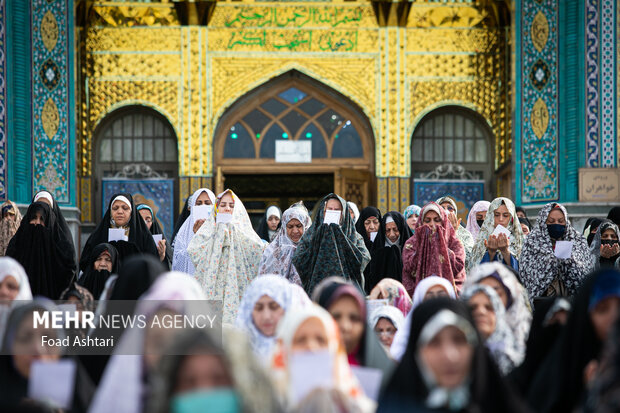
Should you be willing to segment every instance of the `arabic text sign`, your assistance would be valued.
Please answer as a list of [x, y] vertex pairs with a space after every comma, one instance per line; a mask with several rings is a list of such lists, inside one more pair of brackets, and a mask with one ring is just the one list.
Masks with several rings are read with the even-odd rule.
[[604, 168], [581, 168], [579, 171], [579, 201], [596, 201], [600, 202], [615, 201], [620, 201], [620, 169]]
[[275, 142], [275, 162], [290, 163], [310, 163], [312, 160], [312, 141], [289, 141], [279, 140]]

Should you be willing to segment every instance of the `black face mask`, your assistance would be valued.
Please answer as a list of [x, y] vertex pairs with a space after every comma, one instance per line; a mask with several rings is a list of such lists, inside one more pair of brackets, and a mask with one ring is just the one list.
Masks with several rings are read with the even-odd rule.
[[547, 228], [550, 236], [552, 239], [557, 240], [561, 239], [565, 233], [566, 227], [565, 225], [557, 224], [547, 224]]
[[612, 246], [618, 243], [618, 240], [608, 239], [610, 240], [601, 240], [601, 245], [608, 245]]
[[481, 228], [484, 222], [484, 219], [480, 219], [482, 220], [476, 220], [477, 223], [480, 228]]

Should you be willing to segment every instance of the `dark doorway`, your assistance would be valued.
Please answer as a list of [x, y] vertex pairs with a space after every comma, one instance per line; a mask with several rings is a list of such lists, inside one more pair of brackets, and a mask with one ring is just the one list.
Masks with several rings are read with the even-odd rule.
[[240, 197], [248, 212], [255, 228], [256, 228], [267, 207], [271, 205], [276, 205], [283, 211], [296, 202], [302, 200], [310, 212], [316, 204], [326, 195], [334, 191], [334, 174], [289, 174], [285, 175], [273, 174], [261, 174], [257, 175], [251, 174], [233, 175], [227, 174], [225, 180], [225, 187], [231, 189]]

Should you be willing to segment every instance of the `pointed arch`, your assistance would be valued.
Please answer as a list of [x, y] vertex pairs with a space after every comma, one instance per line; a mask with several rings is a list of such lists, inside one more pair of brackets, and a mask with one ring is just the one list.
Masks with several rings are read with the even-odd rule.
[[243, 171], [268, 168], [272, 172], [285, 169], [291, 165], [276, 163], [274, 158], [276, 140], [306, 140], [312, 142], [312, 164], [296, 165], [307, 171], [333, 171], [339, 168], [347, 167], [372, 171], [374, 167], [374, 140], [370, 122], [360, 107], [336, 90], [296, 70], [292, 70], [255, 88], [230, 105], [219, 120], [215, 131], [214, 148], [214, 165], [224, 167], [226, 171]]

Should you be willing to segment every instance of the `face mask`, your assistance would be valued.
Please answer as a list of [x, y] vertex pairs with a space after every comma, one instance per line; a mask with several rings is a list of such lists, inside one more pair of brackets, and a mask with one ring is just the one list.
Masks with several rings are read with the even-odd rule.
[[601, 240], [601, 244], [604, 245], [608, 245], [612, 246], [618, 243], [618, 240], [608, 239], [610, 240]]
[[547, 226], [548, 232], [551, 238], [555, 240], [561, 239], [564, 234], [566, 229], [566, 225], [554, 224], [548, 224]]
[[476, 220], [477, 223], [480, 228], [481, 228], [484, 222], [484, 219], [480, 219], [482, 220]]
[[235, 390], [231, 388], [218, 388], [214, 389], [202, 389], [181, 394], [172, 398], [171, 403], [171, 413], [194, 413], [198, 412], [225, 413], [237, 413], [241, 411], [241, 404], [238, 396]]

